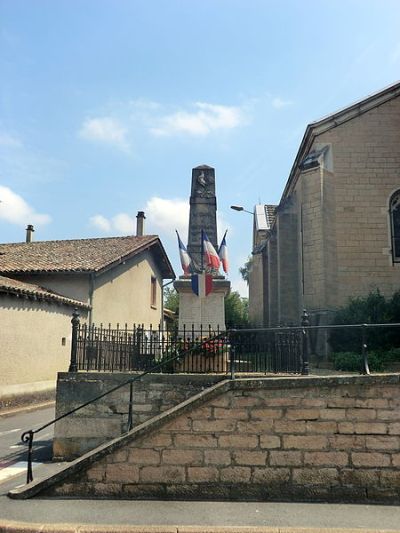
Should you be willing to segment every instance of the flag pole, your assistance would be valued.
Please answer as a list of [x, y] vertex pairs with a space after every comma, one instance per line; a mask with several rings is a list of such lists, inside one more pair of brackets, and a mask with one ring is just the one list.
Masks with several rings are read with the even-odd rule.
[[202, 228], [201, 233], [201, 270], [203, 273], [204, 269], [204, 231]]
[[228, 230], [229, 229], [227, 229], [224, 234], [223, 239], [222, 237], [221, 243], [218, 249], [218, 255], [221, 249], [222, 243], [224, 240], [227, 234]]

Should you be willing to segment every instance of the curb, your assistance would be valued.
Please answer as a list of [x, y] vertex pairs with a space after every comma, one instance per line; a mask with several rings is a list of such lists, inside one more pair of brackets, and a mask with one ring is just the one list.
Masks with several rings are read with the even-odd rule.
[[400, 533], [400, 530], [353, 528], [312, 528], [253, 526], [199, 526], [145, 525], [107, 525], [87, 524], [83, 525], [73, 524], [49, 524], [31, 523], [11, 521], [0, 521], [0, 533]]
[[4, 418], [32, 411], [46, 408], [55, 405], [55, 401], [56, 400], [52, 399], [37, 403], [26, 405], [22, 405], [18, 407], [12, 407], [0, 409], [0, 419], [4, 417]]

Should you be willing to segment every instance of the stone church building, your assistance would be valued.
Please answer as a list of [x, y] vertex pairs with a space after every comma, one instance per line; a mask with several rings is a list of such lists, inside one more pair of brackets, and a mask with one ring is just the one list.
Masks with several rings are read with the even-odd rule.
[[311, 123], [307, 127], [278, 206], [256, 206], [254, 217], [253, 259], [249, 282], [250, 318], [253, 324], [267, 326], [299, 324], [303, 307], [307, 309], [314, 324], [329, 323], [333, 311], [347, 303], [348, 298], [367, 295], [371, 290], [379, 289], [383, 295], [390, 295], [400, 288], [400, 82], [389, 87], [316, 122]]

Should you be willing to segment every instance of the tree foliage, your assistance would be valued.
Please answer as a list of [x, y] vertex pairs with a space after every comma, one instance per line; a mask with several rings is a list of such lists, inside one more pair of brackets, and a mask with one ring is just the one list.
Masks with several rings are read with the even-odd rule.
[[225, 319], [227, 328], [238, 327], [243, 327], [248, 325], [248, 299], [240, 296], [240, 294], [236, 291], [232, 291], [225, 299]]
[[243, 266], [239, 268], [239, 271], [243, 280], [248, 284], [249, 284], [249, 274], [251, 267], [252, 262], [252, 258], [250, 255], [247, 260]]
[[172, 287], [165, 287], [164, 290], [164, 308], [172, 311], [178, 314], [179, 310], [179, 296], [176, 290]]
[[[239, 293], [233, 290], [225, 299], [225, 319], [227, 328], [230, 327], [244, 326], [248, 325], [248, 299], [241, 297]], [[178, 317], [179, 311], [179, 295], [173, 287], [166, 287], [164, 290], [164, 308], [169, 309], [175, 312]]]
[[[392, 297], [387, 299], [378, 291], [371, 292], [365, 297], [350, 298], [348, 304], [336, 312], [334, 320], [334, 324], [379, 324], [400, 322], [400, 291], [395, 292]], [[398, 327], [386, 328], [369, 328], [366, 330], [367, 334], [367, 344], [369, 350], [385, 350], [400, 347], [400, 332]], [[361, 348], [361, 329], [338, 329], [332, 331], [330, 337], [330, 343], [334, 352], [360, 352]]]

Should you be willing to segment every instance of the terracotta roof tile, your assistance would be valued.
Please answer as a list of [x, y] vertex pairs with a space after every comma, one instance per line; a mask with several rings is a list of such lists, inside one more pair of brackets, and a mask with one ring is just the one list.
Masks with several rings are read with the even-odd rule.
[[122, 259], [140, 252], [157, 243], [162, 250], [170, 269], [172, 269], [162, 247], [161, 243], [156, 235], [147, 235], [139, 237], [133, 236], [89, 239], [49, 241], [39, 241], [28, 243], [22, 243], [0, 244], [0, 273], [5, 274], [28, 272], [98, 272], [110, 265]]
[[0, 293], [15, 294], [13, 295], [21, 296], [34, 297], [42, 300], [59, 302], [64, 304], [87, 309], [90, 309], [90, 306], [80, 301], [68, 298], [48, 289], [39, 286], [34, 284], [28, 283], [13, 279], [4, 276], [0, 276]]

